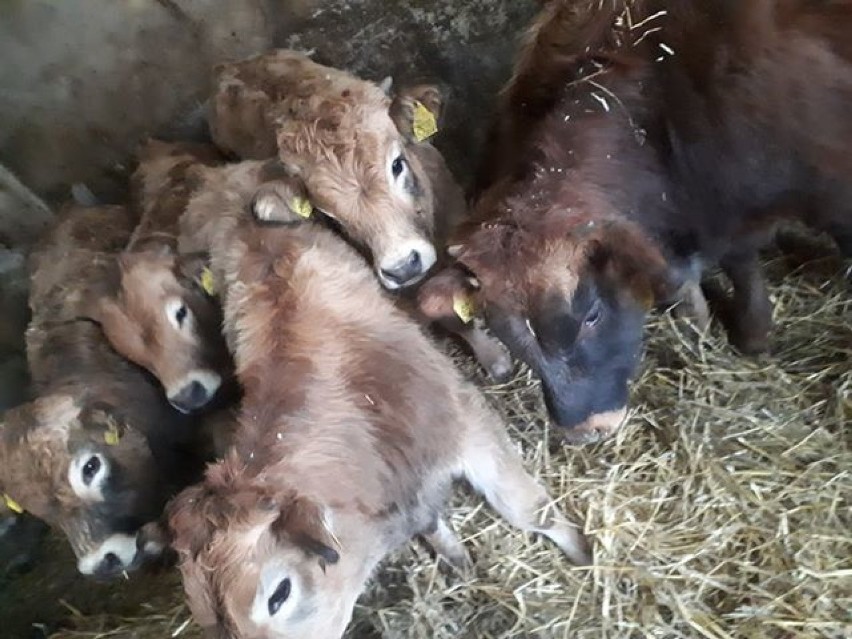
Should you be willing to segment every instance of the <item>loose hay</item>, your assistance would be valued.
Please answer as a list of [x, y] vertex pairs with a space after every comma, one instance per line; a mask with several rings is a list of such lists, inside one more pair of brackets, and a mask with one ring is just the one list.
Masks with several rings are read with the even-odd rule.
[[[475, 556], [474, 574], [460, 575], [433, 559], [423, 544], [412, 544], [383, 566], [357, 608], [350, 636], [423, 639], [675, 637], [804, 639], [852, 637], [852, 510], [852, 457], [848, 425], [852, 411], [852, 292], [842, 264], [832, 257], [806, 265], [781, 278], [790, 268], [778, 256], [768, 263], [777, 322], [772, 354], [754, 361], [733, 353], [717, 325], [704, 339], [666, 313], [653, 321], [643, 374], [635, 385], [632, 417], [615, 439], [589, 448], [564, 446], [549, 432], [535, 379], [523, 369], [509, 384], [486, 387], [486, 392], [508, 420], [528, 466], [575, 519], [584, 521], [595, 543], [596, 567], [575, 569], [547, 541], [512, 530], [477, 498], [459, 489], [449, 518]], [[163, 581], [163, 590], [172, 589], [174, 604], [161, 610], [142, 610], [138, 618], [72, 617], [73, 629], [59, 633], [55, 638], [160, 637], [198, 637], [198, 629], [190, 621], [174, 574]], [[470, 360], [455, 353], [464, 369], [484, 385], [483, 379]]]

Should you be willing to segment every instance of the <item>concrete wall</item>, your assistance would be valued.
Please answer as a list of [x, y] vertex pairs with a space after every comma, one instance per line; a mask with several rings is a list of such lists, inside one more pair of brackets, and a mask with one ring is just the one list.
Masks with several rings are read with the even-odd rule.
[[370, 78], [433, 79], [444, 83], [452, 89], [446, 133], [438, 140], [450, 157], [451, 164], [467, 178], [494, 95], [510, 64], [518, 32], [534, 11], [534, 0], [0, 0], [0, 160], [33, 190], [53, 204], [67, 196], [69, 183], [84, 182], [100, 197], [120, 200], [133, 145], [143, 134], [198, 136], [198, 110], [208, 91], [209, 70], [215, 62], [249, 55], [274, 45], [315, 51], [317, 61], [343, 66]]

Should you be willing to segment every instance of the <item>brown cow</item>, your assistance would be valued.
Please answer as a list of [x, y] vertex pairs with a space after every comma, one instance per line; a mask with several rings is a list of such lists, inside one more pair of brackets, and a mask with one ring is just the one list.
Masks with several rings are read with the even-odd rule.
[[498, 418], [473, 386], [462, 379], [449, 360], [432, 345], [418, 326], [385, 296], [363, 259], [334, 233], [315, 223], [305, 222], [289, 206], [301, 185], [287, 180], [265, 184], [255, 197], [256, 208], [287, 208], [291, 225], [265, 228], [255, 223], [238, 200], [230, 210], [218, 206], [207, 214], [221, 219], [209, 226], [213, 267], [223, 282], [226, 325], [245, 395], [233, 451], [221, 462], [211, 467], [203, 484], [183, 492], [168, 509], [192, 614], [212, 637], [341, 637], [369, 575], [385, 555], [417, 534], [424, 534], [437, 550], [455, 562], [464, 562], [465, 550], [440, 516], [454, 478], [464, 476], [514, 525], [549, 536], [577, 564], [590, 561], [584, 538], [564, 517], [543, 488], [526, 473]]
[[[587, 441], [613, 432], [621, 422], [628, 396], [627, 383], [639, 360], [643, 320], [650, 305], [686, 299], [701, 324], [708, 318], [698, 286], [703, 270], [719, 264], [733, 283], [736, 317], [731, 329], [732, 341], [746, 353], [766, 349], [772, 311], [756, 256], [775, 218], [792, 214], [835, 236], [844, 252], [852, 253], [851, 153], [842, 141], [852, 139], [852, 127], [841, 105], [852, 99], [852, 50], [847, 34], [852, 22], [850, 5], [799, 1], [701, 2], [631, 2], [630, 21], [617, 9], [590, 16], [577, 43], [553, 36], [570, 28], [558, 21], [574, 20], [565, 2], [550, 3], [537, 25], [513, 82], [526, 87], [548, 87], [549, 94], [535, 96], [535, 119], [516, 125], [524, 104], [512, 86], [505, 93], [516, 98], [501, 114], [510, 122], [497, 130], [524, 132], [522, 144], [510, 149], [513, 156], [480, 199], [472, 223], [460, 233], [454, 251], [461, 271], [442, 275], [456, 286], [420, 292], [442, 298], [445, 313], [449, 294], [470, 296], [499, 337], [540, 375], [549, 413], [573, 441]], [[600, 28], [602, 16], [619, 25], [617, 37]], [[461, 277], [474, 277], [475, 286], [463, 287]], [[534, 80], [539, 67], [546, 76], [540, 83]]]
[[[333, 219], [346, 237], [369, 254], [384, 287], [401, 292], [402, 304], [415, 313], [415, 286], [437, 261], [434, 246], [444, 246], [448, 234], [468, 214], [464, 195], [441, 155], [428, 141], [440, 120], [444, 102], [440, 88], [427, 84], [405, 87], [389, 98], [389, 79], [380, 87], [340, 70], [318, 65], [300, 53], [281, 50], [219, 66], [210, 118], [213, 140], [222, 148], [244, 159], [264, 159], [279, 155], [291, 177], [297, 175], [303, 184], [301, 189], [317, 211]], [[511, 360], [503, 347], [469, 318], [455, 316], [438, 320], [442, 327], [462, 337], [494, 380], [503, 380], [511, 373]]]
[[26, 335], [28, 358], [36, 400], [5, 413], [0, 428], [0, 491], [14, 510], [26, 510], [66, 533], [83, 574], [107, 578], [135, 568], [148, 556], [162, 549], [145, 543], [136, 535], [145, 523], [157, 519], [168, 496], [200, 475], [203, 462], [192, 453], [199, 435], [183, 415], [172, 409], [145, 371], [116, 354], [97, 325], [78, 312], [90, 288], [119, 278], [116, 254], [126, 244], [135, 221], [124, 207], [71, 208], [62, 212], [55, 227], [45, 236], [32, 255], [31, 322]]
[[177, 254], [179, 220], [195, 186], [190, 174], [196, 166], [221, 164], [223, 159], [213, 146], [188, 143], [168, 143], [150, 139], [142, 145], [139, 155], [139, 165], [132, 178], [134, 204], [141, 214], [140, 222], [120, 258], [120, 278], [109, 286], [105, 283], [93, 291], [86, 303], [87, 315], [99, 323], [113, 346], [119, 353], [148, 370], [161, 382], [170, 401], [179, 411], [190, 412], [202, 408], [212, 401], [229, 369], [229, 358], [221, 334], [221, 315], [218, 303], [204, 290], [200, 280], [206, 262], [204, 256]]

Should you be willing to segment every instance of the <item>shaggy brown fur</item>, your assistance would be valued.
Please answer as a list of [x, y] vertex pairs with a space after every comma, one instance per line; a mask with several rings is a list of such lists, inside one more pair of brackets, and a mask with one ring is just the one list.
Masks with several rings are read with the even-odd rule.
[[[369, 574], [386, 554], [413, 535], [422, 534], [454, 561], [464, 560], [464, 550], [440, 517], [453, 478], [464, 475], [511, 523], [552, 537], [575, 562], [589, 561], [583, 539], [554, 507], [541, 512], [551, 501], [541, 486], [525, 473], [495, 413], [413, 323], [383, 293], [362, 259], [333, 233], [312, 222], [296, 222], [285, 227], [267, 228], [257, 225], [239, 201], [229, 211], [218, 206], [207, 227], [213, 266], [223, 282], [226, 326], [245, 396], [233, 450], [222, 462], [211, 467], [203, 484], [184, 493], [170, 507], [170, 518], [192, 613], [213, 637], [340, 637]], [[282, 180], [264, 184], [253, 201], [256, 208], [288, 206], [299, 182]], [[284, 585], [293, 592], [275, 613], [267, 599]]]
[[852, 95], [852, 51], [842, 30], [852, 24], [849, 5], [798, 0], [705, 3], [656, 0], [611, 3], [612, 9], [576, 18], [573, 2], [554, 0], [545, 7], [530, 33], [501, 105], [496, 156], [515, 158], [485, 172], [483, 183], [491, 185], [479, 200], [472, 222], [458, 234], [455, 252], [466, 275], [476, 275], [479, 287], [472, 293], [503, 339], [540, 373], [552, 415], [560, 423], [587, 437], [587, 416], [622, 406], [639, 347], [637, 314], [653, 302], [667, 304], [677, 301], [703, 328], [710, 319], [698, 283], [704, 268], [720, 265], [733, 283], [731, 337], [745, 353], [766, 350], [772, 312], [757, 262], [757, 252], [778, 216], [794, 215], [835, 236], [843, 252], [852, 253], [852, 226], [847, 179], [852, 171], [852, 155], [840, 142], [852, 133], [839, 105]]
[[[55, 226], [33, 251], [30, 305], [33, 317], [26, 334], [29, 365], [37, 400], [6, 413], [0, 431], [0, 489], [26, 510], [65, 532], [85, 573], [106, 577], [135, 568], [148, 552], [141, 543], [137, 550], [132, 538], [144, 523], [157, 518], [169, 494], [198, 475], [202, 461], [191, 454], [197, 434], [180, 415], [170, 408], [144, 372], [114, 352], [95, 323], [75, 313], [90, 288], [119, 277], [115, 253], [126, 244], [136, 220], [123, 207], [69, 208], [61, 213]], [[105, 562], [109, 541], [118, 537], [128, 540], [131, 556]], [[89, 472], [98, 482], [87, 487], [79, 474]], [[97, 467], [83, 468], [95, 456]]]

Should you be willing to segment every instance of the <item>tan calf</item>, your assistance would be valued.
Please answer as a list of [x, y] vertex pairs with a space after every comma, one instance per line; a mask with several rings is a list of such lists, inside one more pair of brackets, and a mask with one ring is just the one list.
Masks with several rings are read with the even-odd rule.
[[146, 557], [163, 549], [145, 542], [138, 533], [144, 524], [157, 519], [168, 496], [199, 475], [202, 460], [193, 455], [196, 433], [187, 420], [171, 408], [143, 370], [116, 354], [97, 325], [79, 312], [91, 288], [119, 277], [116, 254], [126, 243], [136, 220], [122, 207], [89, 208], [71, 208], [61, 213], [56, 224], [33, 252], [30, 304], [33, 317], [26, 334], [28, 362], [37, 400], [6, 412], [0, 427], [0, 491], [13, 511], [25, 510], [63, 531], [69, 539], [83, 574], [108, 578], [136, 568]]
[[222, 158], [212, 146], [186, 143], [168, 143], [149, 139], [140, 149], [139, 166], [132, 177], [134, 204], [142, 217], [119, 261], [120, 277], [116, 282], [104, 283], [92, 292], [87, 302], [88, 315], [99, 323], [113, 346], [119, 353], [148, 370], [159, 379], [170, 402], [180, 411], [189, 412], [202, 408], [214, 398], [229, 367], [229, 360], [221, 335], [221, 316], [217, 302], [204, 289], [201, 281], [205, 260], [204, 256], [177, 254], [179, 220], [198, 182], [191, 177], [195, 167], [222, 163]]
[[[211, 467], [203, 484], [183, 492], [170, 507], [170, 522], [192, 613], [212, 638], [340, 638], [349, 622], [354, 605], [376, 565], [392, 550], [420, 533], [453, 562], [464, 562], [466, 552], [441, 516], [454, 479], [464, 477], [513, 525], [548, 536], [577, 564], [591, 561], [584, 538], [567, 520], [543, 488], [526, 473], [497, 416], [404, 312], [386, 298], [359, 255], [332, 233], [308, 221], [277, 228], [258, 228], [239, 206], [213, 228], [212, 261], [224, 284], [226, 325], [245, 395], [234, 447], [223, 461]], [[261, 210], [281, 207], [292, 201], [294, 184], [283, 182], [265, 184], [254, 203]]]
[[[434, 247], [443, 247], [449, 233], [468, 214], [464, 196], [440, 153], [429, 142], [444, 109], [440, 88], [426, 84], [402, 88], [391, 96], [389, 80], [380, 87], [337, 69], [318, 65], [300, 53], [280, 50], [218, 67], [210, 120], [213, 138], [220, 147], [245, 159], [263, 159], [279, 155], [290, 176], [303, 182], [300, 188], [311, 203], [303, 214], [314, 208], [332, 219], [352, 243], [366, 250], [384, 287], [413, 296], [402, 304], [417, 313], [413, 288], [440, 258]], [[511, 374], [511, 361], [505, 349], [478, 326], [454, 316], [437, 322], [464, 339], [493, 378], [500, 380]]]
[[382, 285], [394, 291], [419, 281], [437, 260], [433, 242], [434, 208], [432, 187], [414, 150], [426, 137], [425, 121], [433, 125], [438, 115], [428, 109], [440, 104], [431, 88], [425, 86], [418, 110], [410, 99], [392, 99], [381, 87], [334, 68], [319, 65], [301, 53], [279, 50], [217, 67], [217, 88], [210, 115], [211, 132], [216, 145], [245, 159], [265, 159], [278, 154], [291, 174], [301, 180], [314, 206], [337, 221], [352, 240], [367, 247]]

